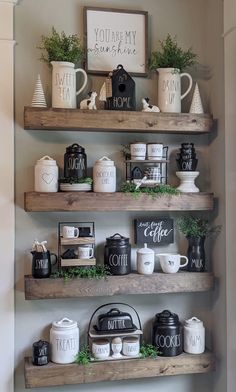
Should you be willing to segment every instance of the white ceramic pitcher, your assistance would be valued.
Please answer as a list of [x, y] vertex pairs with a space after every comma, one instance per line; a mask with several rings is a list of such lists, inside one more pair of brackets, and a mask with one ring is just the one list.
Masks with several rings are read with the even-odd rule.
[[[186, 73], [180, 73], [180, 70], [176, 68], [157, 68], [158, 76], [158, 106], [162, 112], [166, 112], [179, 113], [181, 112], [181, 101], [190, 91], [192, 87], [192, 78], [190, 74]], [[189, 79], [189, 84], [188, 88], [185, 93], [181, 95], [181, 78], [185, 76]]]
[[[51, 62], [53, 68], [52, 73], [52, 108], [77, 108], [76, 100], [76, 96], [80, 94], [83, 91], [87, 84], [87, 74], [83, 69], [79, 68], [75, 69], [75, 64], [70, 62], [56, 61]], [[81, 88], [76, 92], [76, 73], [78, 72], [82, 73], [84, 79]]]

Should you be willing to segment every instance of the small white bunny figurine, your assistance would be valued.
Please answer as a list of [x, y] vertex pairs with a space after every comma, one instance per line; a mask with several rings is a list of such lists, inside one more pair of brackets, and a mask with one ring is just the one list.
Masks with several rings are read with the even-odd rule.
[[150, 105], [149, 102], [149, 98], [143, 98], [142, 101], [143, 107], [142, 111], [145, 112], [160, 112], [160, 110], [157, 106], [153, 105]]

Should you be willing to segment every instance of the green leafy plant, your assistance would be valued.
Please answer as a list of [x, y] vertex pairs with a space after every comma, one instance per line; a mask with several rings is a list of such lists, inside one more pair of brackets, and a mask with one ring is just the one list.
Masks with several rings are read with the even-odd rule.
[[176, 37], [172, 37], [169, 33], [164, 41], [159, 41], [162, 49], [152, 52], [150, 62], [150, 69], [165, 68], [172, 68], [179, 69], [181, 72], [185, 68], [193, 65], [196, 63], [197, 55], [193, 52], [191, 48], [186, 51], [179, 47], [177, 42]]
[[72, 177], [68, 177], [70, 178], [62, 178], [58, 181], [61, 183], [76, 184], [84, 183], [92, 185], [93, 182], [92, 178], [88, 177], [84, 178]]
[[53, 26], [52, 31], [50, 36], [41, 35], [41, 42], [39, 47], [38, 45], [38, 49], [44, 50], [41, 56], [41, 60], [49, 64], [52, 61], [63, 61], [75, 63], [83, 59], [84, 55], [84, 51], [80, 40], [77, 35], [66, 35], [64, 31], [60, 33], [57, 32]]
[[190, 215], [191, 216], [186, 216], [182, 217], [177, 220], [177, 226], [182, 233], [187, 237], [206, 237], [214, 234], [218, 234], [221, 230], [221, 226], [216, 226], [212, 227], [208, 221], [200, 218], [199, 217], [195, 217]]
[[85, 267], [73, 267], [63, 268], [59, 271], [55, 272], [52, 276], [52, 278], [64, 278], [65, 281], [76, 278], [95, 279], [100, 279], [105, 278], [110, 274], [109, 270], [107, 266], [103, 266], [95, 265], [97, 266]]
[[90, 363], [91, 359], [90, 353], [89, 346], [84, 346], [79, 352], [76, 356], [75, 361], [75, 363], [82, 365], [88, 365]]
[[159, 197], [165, 195], [179, 195], [179, 191], [175, 188], [169, 185], [162, 184], [152, 187], [140, 187], [136, 190], [136, 184], [129, 182], [124, 182], [121, 188], [121, 191], [126, 193], [130, 193], [136, 198], [137, 198], [142, 194], [147, 194], [155, 198], [155, 197]]
[[160, 353], [160, 352], [157, 347], [150, 344], [143, 344], [140, 349], [140, 353], [142, 358], [157, 358]]

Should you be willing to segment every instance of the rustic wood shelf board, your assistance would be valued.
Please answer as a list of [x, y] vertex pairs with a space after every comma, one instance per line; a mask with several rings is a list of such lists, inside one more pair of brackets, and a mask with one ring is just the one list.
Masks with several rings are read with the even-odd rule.
[[166, 274], [161, 272], [150, 275], [141, 275], [134, 273], [124, 276], [109, 276], [100, 280], [94, 279], [89, 279], [77, 278], [66, 281], [61, 278], [34, 279], [31, 275], [25, 276], [25, 296], [26, 300], [48, 299], [89, 297], [106, 296], [133, 294], [158, 294], [167, 293], [190, 292], [198, 292], [211, 290], [214, 285], [214, 277], [212, 273], [205, 272], [201, 273], [183, 272], [179, 272], [175, 274]]
[[215, 370], [215, 359], [212, 353], [207, 352], [199, 355], [193, 355], [184, 353], [177, 357], [150, 359], [136, 359], [98, 362], [83, 366], [75, 364], [61, 365], [50, 363], [42, 367], [32, 365], [32, 358], [25, 358], [25, 384], [26, 388], [46, 387], [63, 385], [78, 384], [83, 384], [95, 382], [135, 379], [163, 376], [171, 376], [183, 374], [208, 373]]
[[138, 111], [129, 112], [125, 111], [90, 110], [70, 109], [49, 109], [41, 108], [25, 107], [24, 114], [24, 128], [34, 130], [64, 130], [87, 131], [124, 132], [130, 132], [134, 133], [146, 131], [153, 133], [159, 132], [164, 133], [206, 133], [211, 130], [213, 122], [212, 116], [208, 114], [198, 114], [182, 113], [178, 114], [168, 113], [150, 113]]
[[86, 237], [70, 238], [66, 238], [60, 237], [60, 241], [61, 245], [66, 245], [64, 246], [71, 245], [79, 245], [94, 244], [95, 242], [95, 238], [93, 237]]
[[29, 212], [41, 212], [46, 211], [50, 212], [59, 211], [118, 211], [180, 211], [203, 210], [213, 210], [213, 194], [209, 193], [184, 193], [174, 196], [167, 195], [154, 198], [149, 195], [143, 194], [136, 198], [131, 194], [121, 193], [123, 192], [109, 193], [79, 192], [65, 192], [49, 193], [27, 192], [25, 195], [25, 210]]
[[86, 266], [95, 266], [96, 264], [96, 260], [95, 258], [83, 259], [78, 259], [80, 258], [74, 259], [65, 259], [61, 258], [61, 266], [63, 267]]

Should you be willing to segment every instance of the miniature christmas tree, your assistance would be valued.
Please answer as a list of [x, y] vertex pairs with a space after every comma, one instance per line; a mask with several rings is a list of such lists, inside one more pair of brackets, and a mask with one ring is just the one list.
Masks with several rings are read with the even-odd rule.
[[40, 75], [38, 74], [35, 86], [35, 88], [32, 100], [31, 106], [34, 107], [47, 107], [47, 106], [43, 89], [41, 81]]
[[204, 113], [200, 94], [199, 90], [198, 83], [196, 83], [195, 86], [194, 92], [190, 108], [189, 113], [199, 113], [197, 114]]

